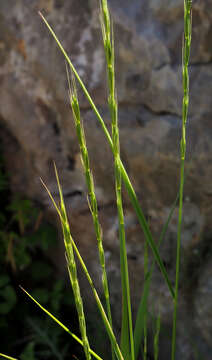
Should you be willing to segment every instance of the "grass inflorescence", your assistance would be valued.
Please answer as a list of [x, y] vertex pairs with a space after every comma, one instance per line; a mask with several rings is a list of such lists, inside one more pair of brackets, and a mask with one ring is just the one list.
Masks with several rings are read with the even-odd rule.
[[[75, 257], [77, 257], [79, 264], [86, 276], [91, 289], [111, 344], [111, 354], [113, 359], [124, 360], [138, 360], [139, 354], [143, 353], [143, 359], [147, 359], [148, 335], [147, 327], [148, 321], [148, 297], [153, 272], [156, 263], [160, 269], [173, 300], [173, 326], [171, 360], [175, 360], [176, 352], [176, 341], [177, 315], [181, 244], [184, 176], [184, 169], [186, 150], [186, 125], [188, 113], [189, 93], [189, 79], [188, 70], [191, 41], [191, 10], [192, 4], [191, 0], [184, 0], [184, 31], [183, 54], [183, 95], [182, 118], [182, 136], [180, 145], [181, 153], [180, 183], [179, 192], [164, 226], [158, 242], [153, 239], [148, 222], [145, 217], [127, 173], [121, 160], [118, 118], [118, 105], [115, 81], [115, 59], [113, 27], [108, 7], [107, 0], [100, 0], [100, 14], [103, 42], [105, 53], [108, 84], [108, 103], [111, 119], [111, 135], [93, 100], [68, 55], [51, 27], [42, 14], [40, 14], [46, 26], [55, 40], [67, 63], [70, 101], [77, 135], [88, 193], [88, 202], [93, 221], [99, 254], [99, 260], [102, 272], [102, 284], [106, 306], [103, 305], [84, 261], [72, 237], [58, 175], [55, 167], [56, 176], [60, 195], [60, 203], [57, 205], [48, 188], [44, 185], [57, 211], [61, 221], [66, 252], [67, 265], [74, 294], [79, 321], [79, 326], [81, 334], [81, 339], [75, 335], [32, 297], [28, 292], [24, 291], [37, 305], [83, 346], [86, 360], [90, 360], [92, 356], [98, 359], [102, 359], [90, 347], [86, 327], [86, 321], [77, 273]], [[95, 190], [95, 185], [90, 164], [89, 155], [86, 143], [86, 137], [80, 112], [80, 107], [77, 94], [77, 82], [82, 89], [101, 126], [113, 155], [114, 162], [115, 188], [119, 229], [120, 251], [120, 265], [122, 296], [122, 312], [121, 335], [119, 340], [114, 334], [112, 316], [103, 242], [103, 236], [99, 218], [97, 200]], [[122, 184], [124, 184], [140, 224], [145, 236], [144, 267], [144, 286], [136, 316], [135, 324], [133, 326], [126, 242], [124, 218], [124, 209], [122, 195]], [[161, 257], [159, 247], [165, 237], [166, 232], [174, 210], [177, 205], [179, 200], [179, 212], [177, 238], [176, 265], [176, 277], [174, 287], [171, 282]], [[161, 318], [159, 313], [156, 322], [154, 341], [154, 359], [158, 360], [159, 354], [159, 338], [161, 323]], [[149, 267], [149, 250], [153, 252], [153, 264]]]
[[186, 126], [188, 114], [189, 98], [189, 79], [188, 68], [190, 55], [191, 41], [192, 25], [191, 18], [192, 0], [184, 0], [184, 31], [183, 48], [182, 55], [183, 91], [182, 119], [182, 134], [180, 143], [181, 155], [180, 178], [179, 205], [178, 227], [177, 234], [177, 243], [176, 266], [175, 293], [174, 302], [173, 322], [172, 345], [172, 360], [175, 360], [176, 346], [177, 315], [178, 299], [179, 278], [180, 268], [180, 255], [181, 245], [182, 223], [183, 202], [184, 180], [184, 173], [186, 150]]
[[120, 151], [118, 119], [118, 107], [115, 83], [115, 66], [114, 43], [114, 39], [113, 30], [111, 26], [109, 10], [108, 11], [107, 1], [103, 0], [101, 4], [101, 16], [102, 34], [106, 60], [109, 93], [108, 98], [108, 102], [111, 118], [112, 139], [113, 143], [114, 166], [115, 182], [116, 198], [118, 218], [119, 228], [120, 250], [121, 281], [122, 295], [122, 315], [121, 338], [121, 348], [125, 359], [130, 359], [134, 360], [135, 357], [134, 352], [134, 346], [133, 329], [129, 281], [128, 266], [126, 244], [123, 204], [122, 197], [122, 179], [120, 167]]

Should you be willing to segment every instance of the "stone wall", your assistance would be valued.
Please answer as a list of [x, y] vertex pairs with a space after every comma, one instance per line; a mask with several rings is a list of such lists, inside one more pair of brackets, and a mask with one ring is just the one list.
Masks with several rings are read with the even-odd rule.
[[[72, 228], [73, 234], [97, 282], [100, 283], [99, 268], [96, 252], [96, 245], [86, 199], [86, 188], [81, 166], [78, 146], [67, 94], [67, 82], [64, 60], [57, 47], [37, 13], [41, 9], [60, 38], [88, 88], [108, 126], [110, 122], [106, 102], [105, 64], [99, 22], [98, 2], [94, 0], [2, 0], [0, 4], [0, 134], [11, 179], [12, 191], [20, 192], [37, 201], [45, 208], [50, 217], [54, 218], [53, 210], [48, 197], [38, 180], [41, 176], [57, 199], [58, 194], [52, 162], [56, 162], [61, 179]], [[183, 22], [183, 0], [110, 0], [110, 5], [114, 23], [121, 146], [122, 158], [131, 178], [154, 235], [157, 239], [178, 191], [179, 175], [179, 142], [181, 123], [182, 86], [181, 79], [181, 53]], [[212, 283], [212, 227], [211, 223], [212, 169], [212, 40], [212, 0], [195, 0], [193, 6], [193, 33], [190, 71], [191, 79], [190, 83], [191, 93], [188, 130], [188, 151], [186, 173], [184, 219], [182, 245], [182, 266], [180, 288], [180, 314], [177, 359], [190, 360], [198, 356], [207, 360], [211, 359], [212, 309], [211, 303]], [[80, 104], [92, 163], [103, 229], [109, 276], [114, 281], [111, 289], [114, 314], [118, 313], [117, 302], [120, 296], [120, 288], [117, 217], [115, 207], [113, 184], [113, 166], [110, 151], [99, 125], [87, 101], [79, 89]], [[126, 195], [124, 194], [129, 261], [134, 307], [138, 304], [143, 282], [143, 260], [144, 238]], [[150, 309], [160, 309], [163, 328], [161, 335], [161, 359], [168, 360], [170, 351], [167, 341], [170, 337], [172, 302], [160, 272], [155, 270], [150, 297]], [[171, 278], [174, 279], [177, 215], [177, 210], [169, 227], [166, 239], [162, 247], [162, 256]], [[63, 265], [63, 246], [61, 241], [61, 257]]]

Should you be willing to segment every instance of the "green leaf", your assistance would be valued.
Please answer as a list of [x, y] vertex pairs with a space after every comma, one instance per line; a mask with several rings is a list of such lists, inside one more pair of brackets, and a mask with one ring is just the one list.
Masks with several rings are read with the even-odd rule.
[[136, 321], [134, 333], [134, 337], [135, 355], [135, 359], [137, 359], [142, 340], [144, 328], [145, 321], [145, 317], [147, 313], [147, 305], [149, 290], [151, 279], [151, 270], [147, 275], [145, 280], [143, 292], [141, 300], [139, 306], [136, 318]]
[[34, 342], [30, 342], [25, 348], [23, 352], [21, 353], [20, 358], [22, 360], [36, 360], [35, 355], [35, 344]]

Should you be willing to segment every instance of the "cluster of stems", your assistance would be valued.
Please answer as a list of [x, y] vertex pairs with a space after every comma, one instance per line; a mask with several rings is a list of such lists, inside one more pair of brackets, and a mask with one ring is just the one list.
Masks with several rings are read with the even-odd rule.
[[[183, 193], [184, 183], [184, 167], [186, 151], [186, 126], [188, 114], [189, 94], [189, 79], [188, 70], [191, 41], [191, 14], [192, 0], [184, 0], [184, 31], [183, 54], [183, 86], [182, 127], [182, 135], [180, 144], [181, 154], [180, 182], [179, 199], [179, 212], [177, 238], [176, 271], [175, 288], [173, 288], [159, 253], [158, 248], [152, 236], [148, 223], [145, 218], [127, 173], [120, 158], [120, 152], [118, 118], [118, 107], [115, 83], [114, 46], [113, 30], [106, 0], [99, 0], [101, 9], [101, 21], [103, 38], [107, 67], [108, 89], [108, 102], [111, 118], [111, 136], [101, 116], [71, 61], [54, 32], [44, 17], [40, 14], [46, 25], [56, 41], [75, 77], [79, 83], [100, 123], [112, 151], [114, 158], [115, 185], [119, 227], [120, 253], [122, 296], [122, 314], [121, 343], [120, 348], [113, 332], [108, 283], [105, 266], [105, 258], [102, 240], [102, 232], [99, 219], [97, 202], [94, 185], [82, 122], [80, 118], [80, 112], [75, 83], [73, 79], [70, 88], [70, 98], [82, 160], [88, 192], [88, 201], [93, 220], [98, 246], [100, 263], [102, 270], [102, 281], [106, 302], [107, 316], [101, 302], [85, 264], [71, 235], [60, 183], [56, 172], [60, 197], [60, 205], [59, 209], [47, 188], [47, 190], [60, 216], [65, 244], [67, 263], [77, 309], [82, 340], [75, 337], [83, 346], [86, 360], [90, 360], [92, 355], [100, 359], [90, 348], [87, 336], [85, 319], [82, 300], [77, 275], [77, 271], [74, 253], [76, 254], [93, 292], [100, 313], [111, 342], [113, 359], [115, 355], [118, 360], [136, 360], [141, 344], [141, 332], [144, 331], [144, 358], [147, 358], [147, 302], [150, 283], [156, 261], [167, 284], [174, 301], [172, 344], [171, 360], [175, 360], [176, 348], [176, 331], [180, 262], [180, 256], [182, 225]], [[133, 332], [130, 292], [125, 233], [124, 216], [122, 196], [122, 182], [124, 183], [134, 208], [148, 244], [153, 251], [154, 259], [149, 272], [147, 263], [145, 262], [145, 284], [140, 306], [136, 319], [135, 331]], [[160, 319], [158, 318], [154, 347], [155, 360], [158, 358], [158, 343], [160, 328]], [[173, 211], [172, 209], [170, 215], [163, 229], [159, 242], [160, 245], [165, 235]], [[63, 325], [38, 303], [41, 308], [67, 331]], [[25, 291], [36, 303], [34, 299]], [[146, 252], [146, 261], [148, 257]]]

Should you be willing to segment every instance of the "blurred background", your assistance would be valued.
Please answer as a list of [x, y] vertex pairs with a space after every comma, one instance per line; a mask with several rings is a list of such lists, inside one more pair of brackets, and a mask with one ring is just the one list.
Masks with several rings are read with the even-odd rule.
[[[66, 273], [63, 242], [57, 217], [46, 192], [40, 181], [41, 176], [57, 201], [58, 195], [53, 166], [55, 160], [60, 175], [73, 236], [98, 287], [101, 281], [95, 238], [86, 197], [86, 189], [68, 96], [68, 87], [64, 59], [38, 14], [39, 9], [46, 16], [74, 63], [109, 128], [110, 120], [107, 105], [107, 92], [104, 55], [99, 20], [99, 6], [97, 0], [0, 0], [0, 238], [0, 328], [1, 342], [0, 351], [29, 360], [38, 359], [66, 359], [68, 355], [83, 356], [66, 335], [28, 300], [17, 286], [22, 285], [71, 328], [78, 332], [73, 298]], [[116, 64], [116, 73], [122, 158], [154, 235], [157, 240], [177, 195], [179, 183], [179, 144], [181, 124], [182, 84], [181, 68], [183, 25], [183, 0], [109, 0], [114, 25]], [[180, 304], [177, 343], [177, 359], [189, 360], [198, 359], [210, 360], [212, 351], [212, 224], [211, 220], [212, 210], [212, 100], [212, 0], [195, 0], [193, 4], [193, 31], [190, 67], [190, 102], [188, 127], [186, 179], [185, 185], [180, 290]], [[89, 104], [79, 88], [80, 104], [94, 176], [103, 231], [107, 262], [108, 275], [111, 280], [111, 295], [115, 326], [118, 333], [120, 317], [120, 290], [118, 226], [113, 185], [113, 163], [109, 147]], [[157, 268], [154, 273], [149, 300], [149, 359], [152, 359], [152, 324], [159, 310], [161, 317], [160, 352], [159, 358], [163, 360], [170, 358], [170, 349], [172, 310], [172, 300], [160, 272]], [[144, 280], [143, 267], [144, 237], [130, 204], [128, 197], [124, 194], [129, 263], [134, 310], [138, 305]], [[161, 254], [170, 278], [174, 280], [176, 246], [177, 208], [161, 249]], [[81, 277], [89, 318], [88, 327], [99, 347], [100, 354], [105, 352], [104, 330], [100, 331], [98, 318], [86, 281]]]

